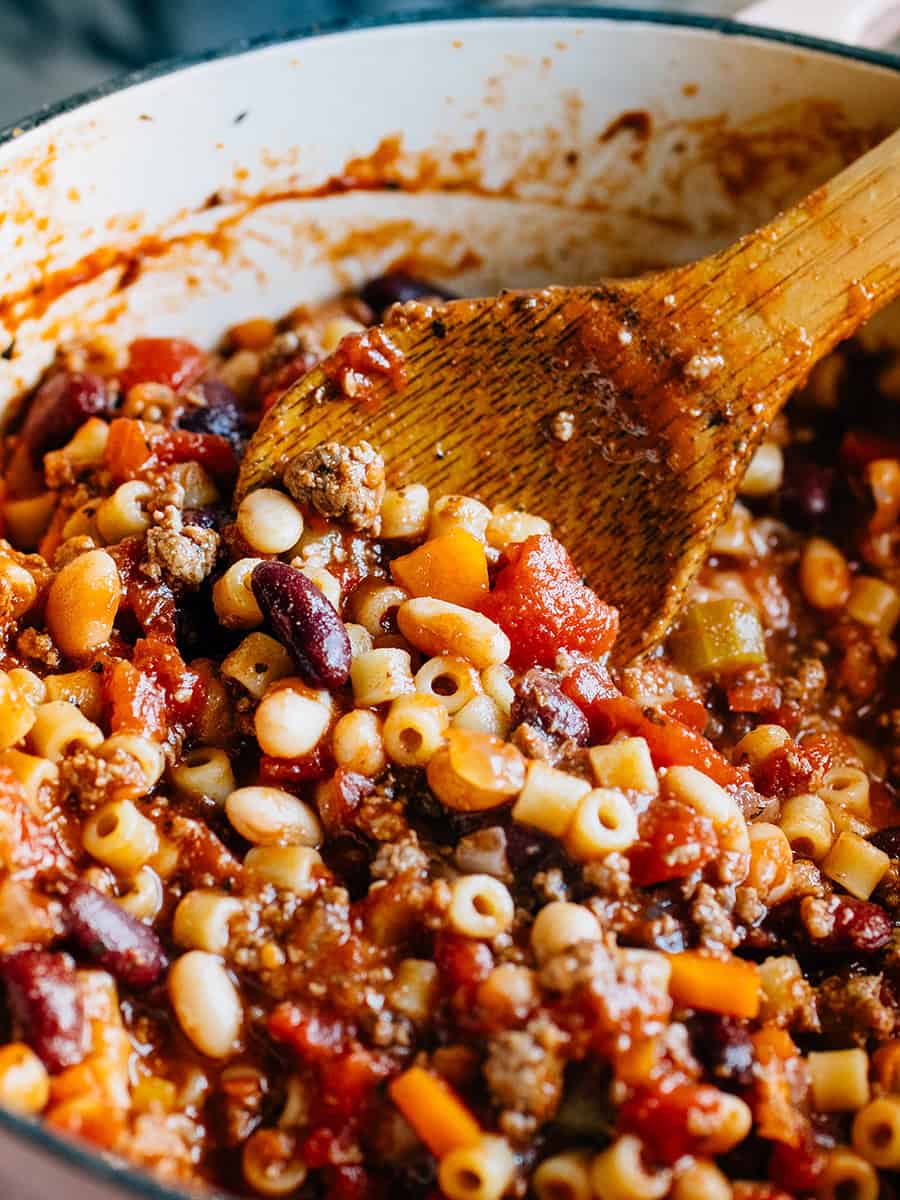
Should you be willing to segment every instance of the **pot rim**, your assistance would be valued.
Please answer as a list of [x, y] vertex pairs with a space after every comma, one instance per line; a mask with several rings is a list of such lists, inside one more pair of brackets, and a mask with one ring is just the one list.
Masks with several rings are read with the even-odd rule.
[[406, 11], [382, 16], [337, 18], [328, 22], [233, 40], [210, 50], [171, 57], [120, 75], [45, 106], [18, 121], [0, 128], [0, 148], [58, 117], [132, 87], [187, 69], [287, 43], [358, 31], [451, 21], [582, 19], [693, 29], [730, 36], [748, 37], [816, 51], [900, 72], [900, 54], [850, 45], [827, 39], [744, 23], [728, 18], [651, 9], [639, 10], [589, 3], [581, 4], [550, 4], [531, 7], [522, 4], [502, 5], [493, 2], [475, 9], [464, 3], [450, 3], [434, 9]]
[[[450, 4], [439, 8], [368, 17], [337, 18], [329, 22], [232, 41], [211, 50], [172, 57], [126, 73], [45, 106], [21, 120], [0, 129], [0, 148], [58, 117], [142, 83], [171, 75], [178, 71], [286, 43], [363, 30], [452, 21], [573, 19], [588, 22], [597, 20], [653, 26], [683, 28], [773, 42], [850, 59], [900, 72], [900, 54], [852, 46], [821, 38], [747, 24], [732, 19], [657, 10], [636, 10], [588, 3], [583, 5], [550, 4], [536, 7], [488, 5], [474, 9], [465, 4]], [[0, 1132], [7, 1132], [104, 1183], [141, 1200], [183, 1200], [192, 1194], [190, 1190], [175, 1190], [158, 1183], [152, 1176], [61, 1136], [40, 1123], [0, 1108]]]

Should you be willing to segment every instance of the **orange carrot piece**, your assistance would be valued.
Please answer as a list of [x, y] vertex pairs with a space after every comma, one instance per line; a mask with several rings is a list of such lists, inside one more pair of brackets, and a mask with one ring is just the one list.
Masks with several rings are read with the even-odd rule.
[[431, 597], [470, 608], [478, 608], [488, 589], [488, 571], [484, 546], [478, 539], [462, 528], [455, 528], [445, 534], [428, 540], [408, 554], [393, 560], [391, 569], [394, 580], [414, 597]]
[[391, 1098], [412, 1126], [416, 1133], [436, 1157], [440, 1158], [453, 1150], [477, 1143], [481, 1136], [480, 1126], [468, 1109], [446, 1082], [423, 1068], [412, 1067], [393, 1079], [388, 1087]]
[[718, 959], [696, 951], [685, 951], [668, 956], [672, 968], [669, 989], [673, 1000], [679, 1005], [741, 1018], [755, 1018], [759, 1013], [761, 987], [759, 975], [755, 966], [738, 958]]
[[789, 1060], [797, 1056], [799, 1052], [796, 1045], [786, 1030], [774, 1025], [767, 1025], [751, 1035], [759, 1062], [766, 1062], [772, 1059]]

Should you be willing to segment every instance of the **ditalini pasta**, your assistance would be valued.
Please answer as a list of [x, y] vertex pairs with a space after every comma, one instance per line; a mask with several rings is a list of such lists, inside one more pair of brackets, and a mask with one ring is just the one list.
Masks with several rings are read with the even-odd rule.
[[[235, 326], [210, 353], [181, 338], [144, 337], [123, 346], [64, 345], [5, 443], [0, 515], [0, 995], [0, 1104], [156, 1173], [165, 1183], [291, 1200], [872, 1200], [895, 1195], [900, 1164], [900, 807], [900, 696], [895, 625], [900, 617], [900, 432], [896, 359], [851, 348], [832, 358], [766, 435], [668, 641], [639, 664], [616, 664], [615, 580], [585, 581], [553, 531], [552, 515], [426, 487], [366, 440], [308, 444], [269, 485], [232, 504], [239, 461], [259, 416], [326, 351], [361, 377], [391, 343], [365, 340], [375, 312], [356, 294]], [[590, 415], [579, 399], [547, 432], [547, 453], [566, 488], [565, 440], [591, 436]], [[429, 286], [402, 276], [404, 293], [428, 297]], [[391, 274], [363, 297], [400, 286]]]

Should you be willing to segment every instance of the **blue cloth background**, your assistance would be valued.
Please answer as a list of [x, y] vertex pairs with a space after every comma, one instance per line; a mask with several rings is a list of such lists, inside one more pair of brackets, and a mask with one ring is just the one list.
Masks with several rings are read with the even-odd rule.
[[[339, 17], [358, 17], [371, 13], [440, 7], [442, 0], [0, 0], [0, 127], [14, 122], [45, 104], [109, 78], [161, 58], [212, 48], [237, 38], [302, 27]], [[617, 0], [620, 7], [674, 9], [730, 15], [741, 5], [739, 0]]]

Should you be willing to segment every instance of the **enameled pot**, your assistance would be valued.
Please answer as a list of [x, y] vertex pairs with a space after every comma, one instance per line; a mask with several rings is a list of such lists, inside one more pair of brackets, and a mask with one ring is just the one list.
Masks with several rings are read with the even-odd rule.
[[[55, 343], [102, 329], [125, 341], [139, 332], [186, 335], [211, 343], [231, 323], [248, 315], [276, 314], [354, 284], [398, 261], [416, 262], [424, 273], [469, 294], [547, 282], [573, 282], [692, 259], [728, 242], [829, 176], [900, 121], [900, 61], [876, 52], [722, 21], [585, 8], [519, 12], [503, 8], [491, 13], [410, 18], [233, 48], [199, 61], [165, 65], [51, 110], [0, 136], [0, 418], [49, 363]], [[138, 1196], [175, 1200], [173, 1191], [58, 1139], [38, 1126], [0, 1111], [0, 1196], [5, 1200], [120, 1200]], [[752, 17], [777, 26], [788, 15], [801, 30], [870, 41], [893, 31], [886, 0], [762, 0]]]

